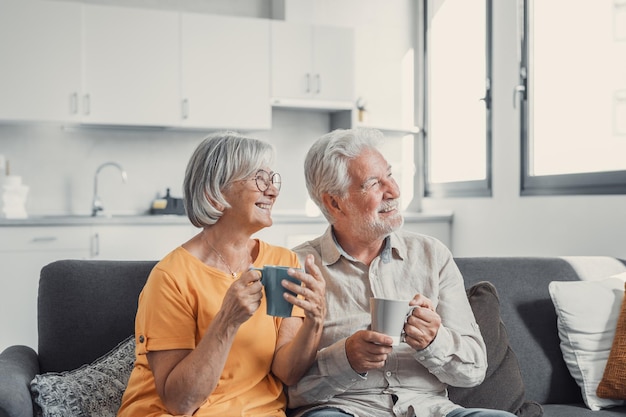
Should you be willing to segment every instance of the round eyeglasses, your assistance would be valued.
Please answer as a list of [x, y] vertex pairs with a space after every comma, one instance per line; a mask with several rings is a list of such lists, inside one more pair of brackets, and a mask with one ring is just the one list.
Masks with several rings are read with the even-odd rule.
[[241, 181], [249, 181], [254, 180], [259, 191], [264, 192], [268, 190], [271, 184], [280, 192], [282, 181], [280, 173], [274, 172], [269, 173], [264, 170], [258, 170], [254, 178]]

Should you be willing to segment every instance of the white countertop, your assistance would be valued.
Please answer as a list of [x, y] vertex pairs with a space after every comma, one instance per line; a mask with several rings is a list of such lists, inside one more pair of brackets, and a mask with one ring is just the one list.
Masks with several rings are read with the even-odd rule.
[[[61, 214], [59, 215], [34, 215], [24, 219], [12, 219], [0, 218], [0, 227], [35, 226], [60, 226], [103, 225], [180, 225], [191, 224], [186, 216], [174, 215], [129, 214], [93, 217], [88, 215], [81, 215]], [[434, 222], [451, 222], [453, 217], [453, 211], [435, 211], [431, 212], [403, 212], [406, 223]], [[326, 223], [326, 219], [322, 216], [312, 217], [296, 213], [278, 213], [272, 215], [275, 224], [309, 224]]]

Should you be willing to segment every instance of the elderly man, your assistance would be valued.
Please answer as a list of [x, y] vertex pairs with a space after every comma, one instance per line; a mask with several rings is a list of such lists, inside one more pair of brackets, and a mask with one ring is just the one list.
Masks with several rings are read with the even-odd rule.
[[[337, 130], [319, 138], [308, 152], [305, 163], [306, 184], [310, 195], [331, 225], [323, 235], [294, 249], [302, 259], [312, 254], [326, 281], [327, 314], [316, 360], [300, 382], [288, 388], [289, 406], [296, 417], [388, 416], [425, 417], [514, 416], [507, 412], [494, 410], [466, 409], [448, 400], [447, 385], [467, 387], [479, 384], [484, 379], [487, 366], [485, 345], [466, 296], [463, 279], [449, 250], [435, 238], [400, 230], [404, 220], [398, 206], [399, 188], [393, 177], [391, 167], [377, 148], [384, 136], [377, 129]], [[370, 296], [411, 301], [406, 303], [416, 307], [404, 326], [403, 342], [394, 347], [390, 336], [370, 330]]]

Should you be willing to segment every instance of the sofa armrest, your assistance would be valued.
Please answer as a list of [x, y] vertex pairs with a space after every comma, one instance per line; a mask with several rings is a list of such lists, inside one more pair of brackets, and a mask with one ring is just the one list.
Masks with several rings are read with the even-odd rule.
[[34, 412], [32, 398], [30, 392], [30, 383], [35, 376], [39, 371], [39, 364], [37, 354], [32, 348], [26, 346], [17, 345], [6, 348], [0, 355], [0, 417], [33, 417]]

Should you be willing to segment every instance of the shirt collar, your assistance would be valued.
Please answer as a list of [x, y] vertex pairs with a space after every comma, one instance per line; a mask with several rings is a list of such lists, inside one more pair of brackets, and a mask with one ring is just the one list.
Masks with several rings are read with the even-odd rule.
[[[325, 265], [330, 265], [336, 263], [341, 256], [353, 262], [359, 262], [358, 259], [354, 258], [343, 249], [336, 239], [332, 226], [329, 226], [322, 237], [322, 243], [321, 247], [322, 251], [322, 260]], [[391, 261], [392, 256], [395, 252], [400, 259], [404, 259], [406, 254], [407, 249], [403, 241], [393, 232], [384, 239], [383, 249], [379, 255], [383, 263], [387, 263]]]
[[335, 242], [334, 235], [332, 231], [332, 225], [329, 225], [325, 232], [321, 238], [320, 247], [322, 262], [325, 265], [332, 265], [338, 261], [342, 254], [339, 250], [338, 246]]

